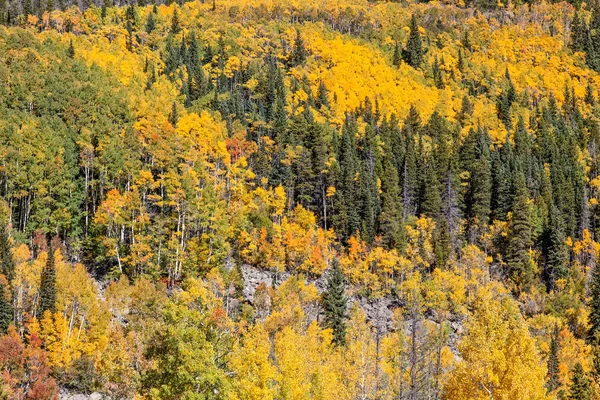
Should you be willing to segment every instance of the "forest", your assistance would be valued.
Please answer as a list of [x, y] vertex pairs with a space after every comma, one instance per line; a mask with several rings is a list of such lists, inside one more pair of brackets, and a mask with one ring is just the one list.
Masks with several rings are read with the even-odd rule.
[[0, 399], [51, 400], [95, 393], [111, 399], [339, 400], [600, 399], [600, 184], [600, 3], [492, 0], [387, 1], [381, 0], [207, 0], [128, 1], [0, 0]]

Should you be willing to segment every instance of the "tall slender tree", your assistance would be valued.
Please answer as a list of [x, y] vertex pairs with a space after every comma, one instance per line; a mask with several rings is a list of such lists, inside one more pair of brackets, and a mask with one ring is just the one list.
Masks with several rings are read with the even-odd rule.
[[39, 294], [40, 302], [40, 316], [44, 314], [45, 311], [55, 312], [56, 292], [56, 275], [54, 251], [50, 240], [48, 240], [48, 254], [46, 263], [42, 271]]
[[327, 280], [327, 286], [326, 291], [323, 295], [323, 303], [325, 314], [325, 323], [327, 327], [333, 330], [334, 342], [339, 345], [344, 345], [346, 341], [347, 297], [345, 291], [345, 280], [338, 260], [334, 258]]

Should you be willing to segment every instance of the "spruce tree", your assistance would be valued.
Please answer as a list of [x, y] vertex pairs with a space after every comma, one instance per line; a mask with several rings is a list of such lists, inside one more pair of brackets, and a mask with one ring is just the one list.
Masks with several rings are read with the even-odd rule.
[[517, 171], [516, 184], [516, 195], [512, 211], [512, 217], [511, 230], [507, 253], [507, 262], [510, 276], [516, 286], [519, 290], [527, 289], [534, 279], [532, 267], [529, 252], [532, 242], [531, 238], [532, 234], [531, 212], [529, 202], [529, 192], [525, 184], [525, 177], [521, 171]]
[[596, 100], [595, 96], [593, 92], [593, 88], [590, 82], [588, 82], [588, 84], [586, 88], [586, 93], [584, 99], [585, 103], [591, 106], [595, 106]]
[[148, 34], [149, 33], [153, 32], [156, 27], [156, 23], [154, 13], [149, 13], [146, 22], [145, 26], [145, 30]]
[[578, 362], [572, 370], [572, 374], [571, 383], [569, 390], [568, 399], [573, 400], [591, 400], [593, 392], [591, 382], [585, 373], [581, 364]]
[[434, 62], [432, 68], [432, 73], [434, 81], [435, 86], [439, 89], [444, 89], [445, 87], [444, 79], [443, 78], [443, 74], [439, 61], [437, 57], [435, 57]]
[[423, 62], [424, 51], [423, 51], [421, 35], [419, 29], [415, 15], [413, 14], [411, 18], [410, 29], [409, 37], [407, 41], [406, 47], [403, 52], [403, 58], [405, 62], [414, 68], [419, 68]]
[[588, 318], [589, 319], [590, 329], [588, 335], [589, 339], [596, 345], [600, 345], [600, 267], [596, 266], [593, 268], [590, 286], [590, 293], [591, 301], [589, 305], [590, 310]]
[[568, 249], [565, 243], [566, 236], [564, 230], [564, 223], [563, 218], [557, 207], [553, 205], [550, 210], [547, 239], [547, 249], [545, 271], [545, 277], [549, 287], [553, 290], [556, 280], [568, 278]]
[[325, 315], [325, 321], [326, 327], [332, 329], [334, 341], [337, 345], [344, 345], [346, 341], [346, 321], [347, 297], [345, 291], [345, 280], [338, 260], [334, 258], [331, 270], [327, 278], [327, 287], [323, 297], [323, 303]]
[[397, 67], [399, 66], [402, 59], [402, 52], [399, 44], [398, 41], [396, 41], [394, 47], [394, 51], [392, 61], [392, 65]]
[[296, 28], [296, 37], [294, 43], [290, 60], [292, 66], [297, 66], [302, 64], [306, 61], [307, 53], [299, 28]]
[[10, 297], [6, 295], [8, 291], [1, 282], [0, 284], [0, 335], [5, 334], [9, 326], [13, 321], [13, 312], [12, 303]]
[[174, 35], [180, 32], [181, 30], [178, 11], [177, 7], [175, 5], [175, 7], [172, 18], [171, 23], [170, 33], [174, 34]]
[[40, 302], [40, 316], [42, 316], [46, 310], [55, 312], [56, 290], [56, 280], [55, 261], [54, 252], [50, 240], [48, 240], [48, 256], [47, 261], [42, 271], [39, 294]]
[[9, 283], [10, 284], [14, 278], [15, 272], [15, 266], [14, 261], [12, 255], [8, 232], [6, 228], [0, 228], [0, 274], [4, 275]]
[[172, 108], [171, 112], [169, 116], [169, 121], [173, 127], [177, 127], [177, 123], [179, 119], [177, 108], [177, 103], [174, 101], [172, 104]]
[[72, 39], [71, 38], [69, 45], [68, 50], [67, 48], [67, 53], [68, 57], [73, 58], [75, 57], [75, 50], [74, 48]]
[[551, 339], [549, 352], [547, 364], [547, 384], [548, 390], [552, 392], [556, 390], [560, 387], [559, 366], [558, 351], [559, 353], [559, 329], [556, 323]]

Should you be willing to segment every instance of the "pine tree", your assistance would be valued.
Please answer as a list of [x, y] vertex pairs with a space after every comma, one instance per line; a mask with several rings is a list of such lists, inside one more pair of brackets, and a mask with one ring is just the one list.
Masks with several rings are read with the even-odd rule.
[[554, 287], [556, 280], [568, 278], [568, 249], [565, 240], [564, 223], [563, 218], [556, 206], [552, 205], [549, 217], [547, 240], [547, 249], [545, 271], [545, 277], [550, 289]]
[[296, 28], [296, 37], [294, 43], [290, 60], [292, 66], [297, 66], [302, 64], [306, 61], [307, 53], [299, 28]]
[[438, 58], [436, 57], [435, 57], [432, 69], [432, 72], [435, 86], [439, 89], [444, 89], [445, 85], [443, 75]]
[[571, 383], [569, 390], [568, 399], [573, 400], [591, 400], [592, 398], [593, 391], [590, 380], [586, 375], [580, 362], [578, 362], [572, 370], [572, 374]]
[[71, 38], [67, 52], [68, 57], [73, 58], [75, 57], [75, 50], [74, 48], [72, 39]]
[[591, 341], [596, 344], [600, 344], [600, 267], [596, 266], [593, 268], [590, 286], [590, 293], [591, 301], [589, 306], [590, 312], [588, 317], [590, 326], [588, 336]]
[[9, 326], [13, 321], [13, 312], [12, 303], [10, 297], [6, 295], [8, 291], [1, 282], [0, 285], [0, 336], [6, 333]]
[[48, 242], [48, 258], [41, 276], [39, 296], [40, 300], [40, 315], [41, 317], [46, 310], [55, 312], [56, 291], [56, 280], [55, 261], [54, 252], [50, 240]]
[[174, 34], [175, 35], [181, 31], [181, 28], [179, 18], [178, 10], [176, 6], [175, 6], [174, 10], [171, 23], [170, 33]]
[[586, 37], [588, 34], [587, 27], [585, 26], [585, 22], [582, 21], [580, 16], [579, 11], [576, 11], [573, 18], [571, 25], [571, 40], [570, 45], [571, 49], [575, 52], [582, 52], [586, 50]]
[[392, 61], [393, 66], [399, 67], [401, 60], [402, 62], [402, 52], [399, 44], [398, 41], [396, 41], [394, 47], [394, 51]]
[[15, 274], [15, 266], [10, 246], [8, 232], [6, 228], [0, 228], [0, 274], [4, 275], [9, 283], [10, 284], [14, 278]]
[[337, 345], [345, 345], [346, 337], [346, 323], [347, 297], [345, 293], [345, 281], [338, 259], [333, 259], [332, 267], [327, 279], [327, 287], [323, 297], [323, 303], [325, 315], [325, 321], [326, 327], [332, 329], [333, 333], [334, 341]]
[[507, 253], [507, 262], [510, 276], [518, 290], [527, 289], [534, 279], [532, 266], [529, 254], [531, 243], [532, 228], [528, 189], [525, 185], [525, 178], [522, 172], [518, 170], [516, 180], [516, 195], [512, 212], [512, 218], [511, 231]]
[[591, 105], [589, 106], [594, 106], [596, 102], [596, 100], [595, 96], [593, 92], [593, 88], [590, 81], [588, 84], [586, 88], [586, 92], [584, 100], [586, 104]]
[[329, 106], [329, 101], [327, 95], [327, 89], [322, 80], [321, 80], [319, 84], [317, 93], [316, 104], [317, 108], [321, 109], [324, 107], [328, 108]]
[[559, 329], [556, 323], [551, 339], [549, 352], [547, 364], [548, 373], [547, 374], [547, 382], [548, 390], [552, 392], [556, 390], [560, 387], [559, 366], [559, 361], [558, 357], [559, 349]]
[[177, 127], [177, 123], [179, 119], [177, 108], [177, 103], [174, 101], [172, 104], [172, 108], [171, 112], [169, 116], [169, 121], [173, 127]]
[[153, 32], [156, 27], [156, 23], [154, 13], [150, 12], [148, 15], [145, 26], [145, 30], [148, 34], [149, 33]]
[[405, 50], [403, 52], [403, 58], [405, 62], [414, 68], [419, 68], [423, 62], [424, 50], [423, 52], [421, 36], [415, 15], [413, 14], [411, 18], [409, 38], [408, 39]]

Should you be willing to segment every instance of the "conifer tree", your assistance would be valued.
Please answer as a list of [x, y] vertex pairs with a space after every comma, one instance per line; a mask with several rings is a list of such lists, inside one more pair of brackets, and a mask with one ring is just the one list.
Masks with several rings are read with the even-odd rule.
[[516, 285], [517, 289], [522, 290], [528, 288], [534, 278], [529, 252], [531, 245], [532, 228], [528, 189], [525, 185], [525, 178], [522, 171], [517, 171], [516, 184], [516, 195], [512, 211], [512, 216], [511, 231], [507, 253], [507, 261], [510, 277]]
[[54, 312], [55, 308], [56, 294], [56, 280], [55, 261], [54, 252], [50, 240], [48, 240], [48, 256], [47, 261], [42, 271], [39, 294], [40, 302], [40, 316], [42, 316], [46, 310]]
[[547, 241], [548, 241], [547, 249], [545, 275], [547, 281], [550, 288], [554, 288], [555, 280], [567, 278], [568, 272], [568, 249], [565, 243], [564, 221], [562, 215], [554, 204], [551, 208], [549, 216], [548, 233]]
[[590, 82], [589, 81], [586, 87], [586, 92], [584, 100], [586, 104], [591, 105], [589, 106], [594, 106], [596, 102], [596, 100], [595, 96], [593, 92], [593, 88]]
[[156, 27], [155, 14], [151, 12], [150, 14], [149, 12], [147, 19], [146, 18], [145, 30], [148, 34], [149, 33], [153, 32]]
[[588, 318], [589, 320], [590, 328], [588, 336], [591, 341], [596, 344], [600, 344], [600, 268], [596, 265], [593, 269], [590, 285], [590, 295], [591, 301], [589, 305], [590, 310]]
[[6, 228], [0, 228], [0, 274], [4, 275], [9, 283], [10, 284], [14, 278], [15, 274], [15, 266], [11, 250], [9, 239], [8, 232]]
[[407, 42], [406, 47], [403, 52], [403, 60], [408, 64], [414, 68], [419, 68], [423, 62], [424, 51], [423, 51], [421, 35], [419, 29], [415, 15], [413, 14], [411, 18], [409, 37]]
[[296, 28], [296, 35], [294, 43], [290, 60], [292, 65], [293, 66], [297, 66], [302, 64], [306, 61], [307, 53], [299, 28]]
[[0, 285], [0, 336], [6, 333], [9, 326], [13, 321], [13, 312], [12, 303], [10, 297], [6, 295], [8, 291], [1, 282]]
[[175, 35], [181, 31], [181, 28], [179, 19], [178, 8], [175, 6], [171, 22], [170, 34], [171, 33]]
[[323, 297], [323, 303], [325, 315], [325, 322], [327, 327], [333, 330], [334, 342], [338, 345], [344, 345], [346, 340], [346, 321], [347, 297], [345, 291], [345, 280], [338, 260], [334, 258], [332, 263], [332, 267], [327, 279], [327, 287]]
[[568, 399], [573, 400], [591, 400], [593, 392], [591, 382], [586, 375], [580, 362], [579, 362], [573, 367], [572, 371], [571, 384], [569, 390]]
[[75, 57], [75, 50], [74, 48], [72, 38], [69, 43], [69, 46], [67, 52], [68, 57], [73, 58]]
[[393, 66], [397, 67], [399, 66], [401, 61], [402, 61], [402, 52], [399, 44], [398, 41], [396, 41], [394, 47], [394, 51], [392, 60], [392, 64]]
[[560, 343], [559, 342], [559, 329], [556, 323], [551, 339], [547, 365], [548, 372], [547, 377], [547, 382], [548, 390], [552, 392], [556, 390], [560, 387], [559, 366], [559, 361], [558, 356]]
[[443, 89], [445, 88], [445, 84], [443, 78], [443, 73], [441, 69], [439, 61], [437, 57], [435, 57], [434, 62], [432, 68], [432, 72], [435, 86], [439, 89]]
[[177, 123], [179, 119], [177, 108], [177, 104], [175, 101], [172, 103], [172, 107], [171, 112], [169, 116], [169, 121], [173, 127], [177, 127]]

